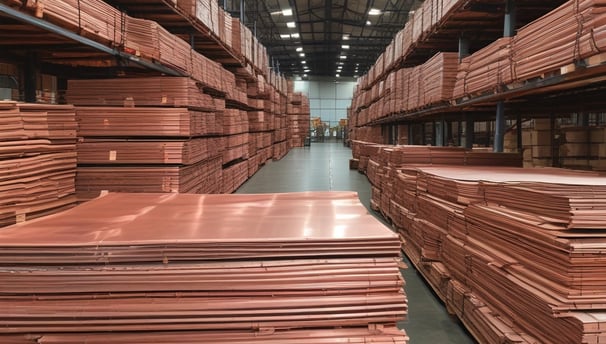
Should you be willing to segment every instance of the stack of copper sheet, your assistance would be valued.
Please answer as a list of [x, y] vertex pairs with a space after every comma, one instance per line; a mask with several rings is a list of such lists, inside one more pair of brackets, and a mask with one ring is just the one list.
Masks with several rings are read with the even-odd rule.
[[0, 234], [1, 316], [6, 326], [0, 328], [0, 338], [24, 343], [33, 338], [39, 343], [87, 341], [138, 342], [158, 341], [174, 343], [186, 340], [237, 343], [262, 342], [288, 342], [325, 343], [342, 342], [407, 343], [407, 336], [395, 328], [395, 322], [406, 318], [407, 308], [399, 266], [399, 238], [367, 213], [354, 192], [311, 193], [251, 195], [109, 194], [61, 214], [4, 230]]
[[123, 32], [120, 24], [124, 15], [119, 11], [110, 5], [102, 1], [64, 0], [58, 1], [35, 1], [32, 5], [37, 7], [37, 14], [46, 20], [63, 26], [76, 32], [82, 32], [87, 36], [102, 42], [107, 43], [113, 42], [120, 43], [124, 37], [122, 36]]
[[159, 139], [155, 140], [149, 139], [82, 139], [77, 146], [79, 164], [179, 164], [190, 165], [216, 156], [218, 152], [222, 152], [224, 148], [224, 139], [220, 137], [203, 137], [191, 139]]
[[66, 98], [69, 103], [79, 106], [131, 106], [142, 107], [146, 106], [171, 107], [187, 107], [205, 111], [214, 111], [215, 109], [212, 97], [202, 92], [193, 79], [185, 77], [147, 77], [142, 78], [99, 79], [91, 80], [69, 80]]
[[223, 164], [227, 164], [235, 160], [248, 158], [249, 152], [249, 134], [247, 133], [245, 134], [241, 134], [225, 136], [223, 142], [225, 148], [222, 155], [223, 157]]
[[606, 27], [606, 14], [604, 10], [606, 2], [602, 0], [571, 0], [548, 14], [520, 29], [514, 39], [513, 46], [513, 56], [515, 77], [520, 80], [524, 80], [541, 75], [547, 72], [559, 71], [561, 67], [568, 65], [579, 59], [600, 53], [604, 47], [603, 33]]
[[223, 128], [223, 133], [227, 135], [232, 135], [236, 134], [245, 133], [249, 131], [248, 113], [242, 110], [230, 108], [223, 110], [222, 116]]
[[222, 193], [228, 194], [233, 192], [239, 188], [248, 178], [248, 161], [240, 159], [240, 160], [230, 164], [229, 166], [223, 168], [222, 177]]
[[424, 98], [422, 103], [426, 105], [429, 104], [433, 104], [448, 100], [451, 98], [456, 79], [458, 63], [458, 53], [438, 53], [423, 65], [423, 82], [424, 90], [423, 94]]
[[85, 137], [188, 137], [206, 135], [216, 126], [214, 116], [208, 116], [206, 112], [197, 111], [186, 108], [146, 107], [100, 107], [77, 107], [76, 112], [79, 128], [79, 135]]
[[5, 101], [0, 103], [0, 169], [3, 173], [0, 177], [0, 226], [21, 222], [71, 206], [75, 201], [75, 193], [74, 181], [76, 170], [76, 124], [74, 106], [68, 106], [33, 104], [27, 104]]
[[499, 85], [511, 83], [513, 79], [511, 55], [511, 37], [501, 38], [484, 48], [469, 56], [464, 58], [459, 66], [454, 90], [451, 96], [456, 99], [460, 98], [466, 95], [476, 95], [488, 92], [496, 92]]
[[[537, 169], [449, 166], [405, 166], [396, 173], [386, 163], [391, 157], [370, 161], [367, 173], [381, 197], [388, 194], [392, 201], [388, 204], [375, 200], [374, 205], [395, 224], [406, 243], [403, 249], [452, 311], [457, 314], [481, 342], [492, 342], [509, 338], [532, 338], [536, 342], [597, 343], [606, 338], [604, 314], [598, 310], [606, 308], [606, 280], [600, 271], [605, 270], [606, 228], [606, 178], [596, 173], [549, 169]], [[382, 171], [379, 180], [370, 178], [371, 171]]]
[[[224, 137], [203, 137], [222, 132], [220, 119], [215, 112], [201, 112], [200, 107], [215, 108], [215, 101], [204, 94], [190, 78], [167, 78], [165, 84], [162, 78], [151, 78], [151, 80], [142, 79], [105, 80], [98, 83], [87, 80], [69, 82], [68, 96], [78, 103], [93, 105], [96, 99], [102, 105], [107, 103], [117, 105], [121, 102], [128, 107], [84, 106], [75, 108], [80, 125], [78, 134], [84, 138], [77, 147], [81, 150], [76, 186], [82, 200], [97, 196], [102, 191], [137, 192], [181, 192], [204, 193], [221, 192], [222, 159], [224, 143]], [[135, 84], [149, 85], [136, 89]], [[132, 107], [142, 105], [146, 107]]]
[[473, 150], [457, 147], [419, 146], [411, 145], [402, 145], [398, 146], [378, 144], [356, 140], [352, 142], [352, 149], [353, 157], [360, 160], [359, 168], [361, 172], [366, 172], [368, 161], [371, 157], [384, 165], [389, 165], [397, 167], [409, 164], [463, 165], [488, 166], [496, 165], [503, 166], [522, 167], [522, 158], [520, 154], [514, 153], [497, 153]]
[[133, 165], [102, 165], [98, 166], [92, 165], [82, 165], [78, 167], [78, 173], [76, 183], [76, 187], [79, 193], [96, 196], [103, 190], [122, 192], [171, 192], [194, 193], [221, 193], [222, 156], [213, 156], [212, 158], [189, 165], [174, 165], [168, 164], [131, 166]]

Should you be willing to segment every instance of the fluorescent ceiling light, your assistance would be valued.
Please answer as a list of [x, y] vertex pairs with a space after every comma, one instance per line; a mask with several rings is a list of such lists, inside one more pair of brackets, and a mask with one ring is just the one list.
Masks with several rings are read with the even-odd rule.
[[347, 56], [345, 55], [340, 55], [339, 58], [342, 59], [347, 59]]
[[302, 52], [303, 50], [303, 48], [301, 47], [297, 47], [296, 50], [298, 52]]
[[337, 74], [334, 75], [338, 78], [339, 76], [340, 78], [340, 74], [337, 73]]
[[292, 39], [293, 38], [298, 38], [300, 37], [299, 33], [294, 33], [290, 35]]
[[292, 13], [292, 9], [288, 8], [287, 9], [283, 9], [282, 11], [282, 15], [287, 16], [292, 16], [293, 12]]
[[283, 39], [288, 39], [292, 36], [289, 34], [280, 34], [280, 37]]
[[344, 62], [340, 61], [336, 63], [338, 64], [336, 65], [344, 65]]
[[344, 34], [342, 38], [344, 39], [342, 40], [349, 40], [350, 39], [350, 35], [348, 34]]
[[296, 27], [296, 23], [293, 21], [289, 22], [287, 22], [286, 25], [288, 28], [294, 28]]
[[305, 68], [304, 71], [306, 73], [310, 72], [311, 70], [307, 68]]
[[307, 77], [308, 75], [307, 74], [303, 74], [303, 77]]
[[371, 8], [368, 13], [369, 15], [373, 16], [382, 14], [382, 11], [378, 9], [374, 8]]
[[305, 53], [299, 53], [300, 58], [301, 57], [305, 57]]
[[367, 20], [366, 23], [367, 27], [368, 26], [372, 25], [371, 21], [369, 20]]
[[342, 49], [350, 49], [350, 46], [348, 45], [342, 45]]
[[304, 60], [300, 62], [302, 63], [300, 64], [306, 64], [306, 61]]
[[356, 78], [359, 76], [357, 75], [352, 76], [355, 78]]

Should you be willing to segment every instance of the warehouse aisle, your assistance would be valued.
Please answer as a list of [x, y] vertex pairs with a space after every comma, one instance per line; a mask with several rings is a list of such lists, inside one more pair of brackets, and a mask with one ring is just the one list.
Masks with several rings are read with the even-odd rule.
[[[348, 190], [357, 191], [363, 204], [369, 209], [370, 195], [370, 185], [366, 177], [356, 171], [349, 170], [348, 166], [351, 155], [351, 150], [339, 143], [313, 143], [311, 147], [293, 149], [282, 160], [270, 162], [238, 189], [236, 193], [255, 193], [335, 190], [342, 191]], [[406, 283], [406, 290], [409, 306], [409, 320], [400, 324], [406, 330], [411, 339], [410, 344], [437, 343], [474, 343], [474, 341], [454, 317], [450, 317], [446, 312], [444, 307], [412, 267], [402, 272]], [[405, 259], [408, 266], [412, 265]]]

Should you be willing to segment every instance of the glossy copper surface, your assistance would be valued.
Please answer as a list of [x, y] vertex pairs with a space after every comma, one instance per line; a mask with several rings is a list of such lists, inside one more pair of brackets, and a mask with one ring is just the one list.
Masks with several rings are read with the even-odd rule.
[[0, 342], [29, 343], [95, 343], [99, 342], [124, 343], [344, 343], [407, 343], [406, 333], [395, 328], [396, 322], [407, 318], [407, 303], [400, 270], [399, 237], [367, 213], [354, 192], [309, 192], [304, 193], [244, 195], [145, 194], [109, 194], [60, 214], [10, 227], [0, 231], [0, 333]]

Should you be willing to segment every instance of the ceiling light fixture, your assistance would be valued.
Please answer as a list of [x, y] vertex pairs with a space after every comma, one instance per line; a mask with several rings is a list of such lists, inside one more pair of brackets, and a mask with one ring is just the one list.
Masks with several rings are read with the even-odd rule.
[[301, 57], [305, 57], [305, 53], [299, 53], [300, 58]]
[[283, 9], [282, 11], [282, 15], [287, 16], [292, 16], [293, 12], [292, 9], [288, 8], [287, 9]]
[[350, 35], [348, 34], [344, 34], [342, 38], [344, 39], [342, 40], [349, 40], [350, 39]]
[[340, 55], [339, 58], [342, 59], [347, 59], [347, 56], [345, 55]]
[[299, 33], [294, 33], [290, 35], [292, 37], [290, 38], [294, 38], [296, 39], [300, 37]]
[[288, 28], [294, 28], [296, 27], [296, 23], [293, 21], [289, 22], [287, 22], [286, 25]]
[[338, 73], [334, 75], [338, 78], [340, 77], [340, 74], [339, 75]]
[[303, 50], [303, 48], [301, 47], [297, 47], [296, 50], [296, 52], [302, 52]]
[[342, 45], [342, 49], [350, 49], [350, 46], [348, 45]]
[[369, 15], [374, 16], [382, 14], [382, 11], [378, 9], [374, 8], [371, 8], [368, 13]]
[[306, 64], [306, 62], [307, 61], [303, 60], [302, 59], [301, 64]]
[[292, 36], [289, 34], [280, 34], [280, 38], [284, 39], [288, 39]]
[[369, 20], [367, 20], [366, 23], [367, 27], [368, 26], [372, 25], [371, 21]]

